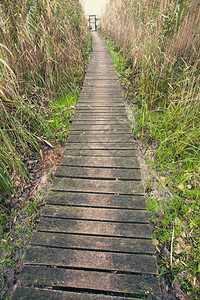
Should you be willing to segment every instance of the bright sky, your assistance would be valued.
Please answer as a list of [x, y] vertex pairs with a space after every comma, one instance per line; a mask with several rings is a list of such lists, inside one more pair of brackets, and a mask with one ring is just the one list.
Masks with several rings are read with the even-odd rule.
[[96, 15], [101, 16], [102, 13], [105, 8], [107, 3], [108, 3], [109, 0], [82, 0], [80, 1], [84, 4], [83, 5], [85, 12], [86, 15]]

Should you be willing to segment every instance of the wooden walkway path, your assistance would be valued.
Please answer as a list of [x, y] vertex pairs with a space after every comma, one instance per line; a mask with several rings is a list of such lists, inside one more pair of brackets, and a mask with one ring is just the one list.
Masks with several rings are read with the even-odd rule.
[[22, 273], [20, 278], [21, 286], [15, 292], [14, 299], [76, 299], [84, 300], [95, 299], [99, 300], [132, 299], [142, 299], [148, 295], [159, 298], [160, 292], [156, 259], [152, 242], [148, 216], [144, 196], [144, 191], [141, 181], [140, 168], [136, 155], [136, 146], [127, 119], [125, 107], [123, 101], [123, 95], [110, 54], [105, 44], [96, 33], [92, 33], [93, 37], [93, 52], [91, 56], [84, 84], [70, 128], [70, 133], [62, 162], [57, 170], [55, 182], [52, 190], [48, 197], [37, 232], [33, 234], [30, 247], [27, 252]]

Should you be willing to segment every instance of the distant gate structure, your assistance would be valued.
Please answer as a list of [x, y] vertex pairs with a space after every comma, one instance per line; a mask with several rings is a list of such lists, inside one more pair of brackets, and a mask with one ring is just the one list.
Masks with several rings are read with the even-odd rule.
[[89, 15], [89, 27], [92, 31], [96, 31], [97, 29], [97, 23], [99, 19], [96, 15]]

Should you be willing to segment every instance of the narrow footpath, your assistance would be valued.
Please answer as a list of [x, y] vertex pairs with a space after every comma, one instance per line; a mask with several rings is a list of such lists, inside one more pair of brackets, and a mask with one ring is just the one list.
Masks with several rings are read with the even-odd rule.
[[144, 190], [141, 180], [140, 168], [136, 155], [136, 147], [127, 118], [122, 92], [110, 53], [103, 40], [94, 31], [92, 35], [93, 41], [93, 52], [90, 58], [85, 80], [72, 122], [63, 159], [57, 170], [52, 190], [48, 196], [41, 220], [36, 232], [34, 233], [24, 261], [24, 266], [20, 279], [20, 285], [14, 295], [14, 299], [25, 299], [29, 300], [38, 299], [96, 300], [135, 299], [143, 299], [150, 296], [154, 299], [160, 299], [160, 291], [156, 258], [153, 245], [144, 195]]

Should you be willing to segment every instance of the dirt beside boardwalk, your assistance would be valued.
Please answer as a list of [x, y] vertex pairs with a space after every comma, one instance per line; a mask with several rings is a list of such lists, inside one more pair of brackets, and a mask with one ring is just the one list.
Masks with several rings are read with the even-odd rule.
[[[29, 171], [33, 179], [22, 189], [19, 185], [19, 197], [13, 199], [7, 203], [6, 208], [10, 213], [9, 222], [5, 229], [4, 237], [1, 241], [1, 250], [0, 254], [1, 258], [0, 283], [0, 299], [9, 299], [16, 288], [19, 275], [22, 269], [24, 256], [32, 233], [35, 229], [40, 217], [40, 215], [42, 208], [45, 204], [45, 197], [51, 189], [53, 175], [58, 165], [62, 158], [65, 147], [57, 143], [55, 147], [52, 148], [47, 146], [43, 146], [40, 151], [40, 158], [32, 159], [27, 159], [27, 163]], [[5, 247], [5, 242], [8, 245]]]

